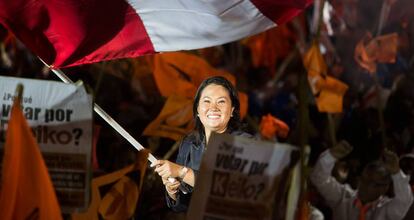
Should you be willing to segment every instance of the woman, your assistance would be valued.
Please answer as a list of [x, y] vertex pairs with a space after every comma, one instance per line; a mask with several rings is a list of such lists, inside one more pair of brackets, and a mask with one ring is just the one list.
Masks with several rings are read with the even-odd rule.
[[[180, 146], [177, 158], [176, 163], [171, 162], [167, 160], [158, 160], [151, 166], [156, 166], [155, 170], [161, 177], [167, 192], [167, 205], [175, 211], [186, 211], [188, 207], [192, 192], [201, 162], [202, 155], [205, 150], [212, 132], [221, 133], [242, 133], [237, 131], [240, 124], [240, 104], [237, 91], [229, 81], [223, 77], [219, 76], [214, 76], [203, 81], [199, 87], [195, 96], [193, 106], [193, 117], [195, 121], [195, 130], [184, 138]], [[169, 176], [179, 181], [172, 182], [168, 181]]]

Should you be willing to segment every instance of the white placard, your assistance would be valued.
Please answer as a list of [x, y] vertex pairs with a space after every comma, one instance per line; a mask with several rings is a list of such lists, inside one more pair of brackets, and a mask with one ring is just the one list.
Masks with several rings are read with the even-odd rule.
[[198, 220], [262, 219], [271, 219], [273, 211], [275, 196], [281, 182], [286, 181], [285, 177], [286, 171], [290, 162], [290, 156], [295, 147], [285, 144], [275, 143], [259, 141], [244, 137], [222, 134], [212, 136], [206, 152], [203, 156], [199, 174], [197, 178], [188, 213], [187, 219]]
[[68, 84], [52, 81], [27, 79], [11, 77], [6, 77], [0, 76], [0, 147], [2, 154], [4, 145], [7, 126], [14, 98], [16, 87], [20, 82], [24, 87], [22, 105], [22, 111], [29, 125], [32, 129], [34, 136], [38, 143], [47, 166], [63, 212], [67, 213], [77, 210], [82, 210], [86, 209], [89, 203], [91, 168], [90, 170], [92, 145], [92, 117], [93, 113], [92, 104], [92, 97], [87, 94], [83, 85]]

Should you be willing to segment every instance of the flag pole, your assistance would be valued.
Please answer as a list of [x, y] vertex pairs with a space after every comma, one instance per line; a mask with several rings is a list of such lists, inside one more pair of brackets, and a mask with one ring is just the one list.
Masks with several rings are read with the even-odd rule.
[[[121, 126], [108, 114], [97, 104], [94, 101], [94, 111], [104, 120], [123, 137], [134, 147], [139, 151], [146, 149], [135, 139]], [[43, 63], [45, 65], [59, 78], [65, 83], [68, 84], [72, 84], [74, 83], [64, 72], [59, 69], [50, 68], [50, 66], [46, 63], [39, 57], [39, 58]], [[157, 160], [150, 152], [147, 159], [152, 163], [153, 163]]]
[[[386, 131], [384, 115], [384, 107], [385, 103], [382, 103], [382, 87], [380, 82], [378, 78], [377, 72], [373, 73], [373, 77], [375, 85], [375, 89], [377, 93], [377, 101], [379, 124], [380, 128], [382, 145], [383, 148], [389, 148], [386, 143], [387, 139], [386, 135]], [[377, 31], [375, 35], [375, 37], [379, 36], [381, 34], [383, 26], [387, 19], [390, 12], [391, 6], [391, 5], [388, 1], [384, 1], [382, 5], [382, 6], [378, 23]]]
[[16, 86], [15, 94], [17, 98], [17, 100], [15, 101], [21, 102], [23, 95], [24, 86], [20, 83]]

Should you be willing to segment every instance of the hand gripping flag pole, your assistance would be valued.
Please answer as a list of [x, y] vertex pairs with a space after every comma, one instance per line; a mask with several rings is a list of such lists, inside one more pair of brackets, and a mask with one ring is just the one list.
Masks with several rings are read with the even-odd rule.
[[[135, 139], [120, 125], [108, 114], [101, 108], [98, 104], [94, 103], [94, 111], [103, 119], [114, 129], [123, 137], [134, 147], [135, 147], [138, 151], [146, 149]], [[59, 69], [50, 68], [50, 66], [46, 63], [39, 57], [39, 58], [43, 63], [46, 66], [60, 79], [65, 83], [69, 84], [73, 84], [74, 83], [64, 72]], [[148, 157], [147, 159], [152, 163], [154, 163], [157, 159], [150, 153], [148, 153]], [[172, 183], [176, 181], [175, 178], [168, 178], [168, 180]]]

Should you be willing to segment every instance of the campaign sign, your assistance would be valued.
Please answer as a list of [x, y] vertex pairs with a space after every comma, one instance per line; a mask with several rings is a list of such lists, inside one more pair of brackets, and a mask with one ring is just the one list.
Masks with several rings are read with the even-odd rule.
[[92, 118], [93, 114], [92, 103], [92, 97], [87, 94], [83, 85], [67, 84], [53, 81], [26, 79], [0, 76], [0, 139], [1, 161], [3, 158], [3, 152], [8, 121], [15, 96], [15, 92], [17, 84], [22, 84], [24, 88], [22, 100], [22, 111], [28, 123], [39, 146], [48, 169], [60, 204], [63, 212], [67, 213], [87, 209], [89, 202], [91, 171], [90, 167], [91, 163], [92, 135]]
[[211, 138], [203, 157], [199, 174], [197, 178], [188, 213], [187, 219], [199, 220], [256, 219], [272, 219], [273, 210], [276, 206], [275, 195], [278, 194], [278, 190], [287, 180], [285, 171], [289, 169], [291, 152], [296, 148], [286, 144], [268, 142], [255, 140], [250, 138], [225, 134], [215, 134]]

